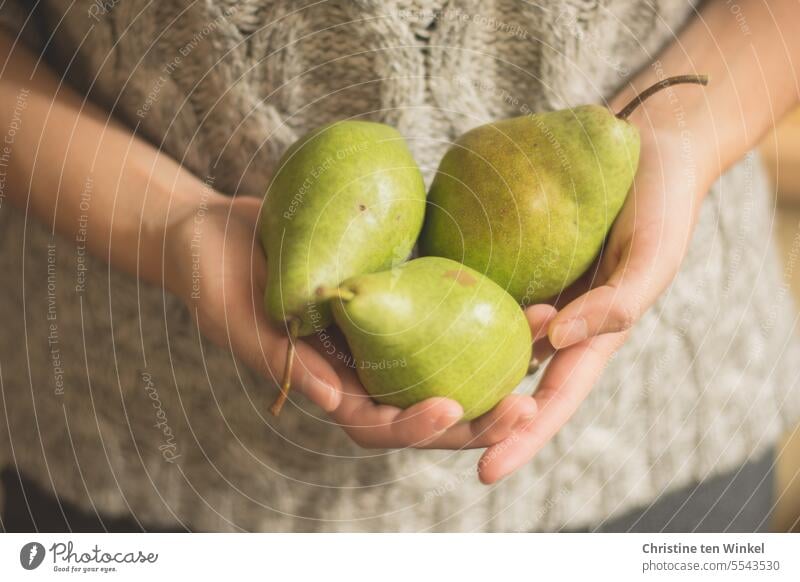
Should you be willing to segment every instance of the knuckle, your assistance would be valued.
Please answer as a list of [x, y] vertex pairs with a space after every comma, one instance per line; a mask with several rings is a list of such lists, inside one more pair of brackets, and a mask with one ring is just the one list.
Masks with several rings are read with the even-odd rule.
[[396, 422], [391, 425], [390, 429], [390, 433], [392, 438], [395, 443], [402, 443], [406, 442], [410, 440], [410, 432], [407, 428]]
[[502, 440], [511, 432], [511, 427], [507, 422], [500, 420], [496, 420], [491, 424], [478, 431], [476, 436], [481, 440], [488, 443], [493, 444]]
[[373, 440], [368, 436], [364, 430], [360, 429], [351, 429], [347, 431], [347, 432], [351, 440], [359, 447], [366, 450], [369, 450], [377, 448]]
[[501, 441], [511, 433], [512, 428], [509, 422], [504, 419], [492, 418], [487, 417], [475, 425], [471, 432], [470, 445], [479, 445], [483, 447], [491, 446]]
[[359, 447], [364, 448], [368, 448], [364, 439], [360, 431], [356, 430], [346, 430], [347, 433], [353, 443]]
[[629, 300], [623, 300], [617, 304], [612, 322], [614, 328], [613, 331], [625, 331], [631, 329], [638, 320], [641, 312], [638, 302]]

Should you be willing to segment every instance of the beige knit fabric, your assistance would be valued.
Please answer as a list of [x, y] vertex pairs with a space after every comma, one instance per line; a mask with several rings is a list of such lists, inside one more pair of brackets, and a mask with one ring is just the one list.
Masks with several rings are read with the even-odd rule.
[[[181, 301], [111, 270], [101, 260], [88, 259], [86, 291], [75, 291], [79, 255], [74, 241], [51, 237], [48, 228], [3, 203], [0, 207], [0, 322], [0, 377], [2, 384], [0, 463], [10, 462], [67, 499], [104, 513], [132, 512], [143, 524], [215, 530], [319, 531], [384, 530], [547, 530], [590, 525], [651, 501], [660, 494], [733, 468], [769, 445], [798, 417], [797, 349], [793, 339], [795, 316], [771, 246], [771, 198], [756, 157], [751, 155], [715, 185], [705, 204], [689, 254], [677, 280], [637, 327], [575, 417], [528, 466], [495, 487], [480, 486], [474, 474], [478, 452], [362, 451], [311, 405], [289, 406], [278, 422], [262, 416], [275, 390], [233, 360], [230, 354], [200, 339]], [[636, 70], [650, 63], [694, 12], [682, 1], [647, 2], [570, 0], [566, 2], [458, 1], [133, 1], [48, 0], [29, 20], [22, 37], [37, 50], [47, 46], [47, 62], [79, 89], [223, 192], [261, 194], [281, 152], [305, 130], [337, 118], [362, 117], [394, 123], [407, 137], [428, 179], [449, 141], [471, 126], [526, 110], [545, 110], [609, 98]], [[21, 31], [29, 1], [4, 2], [1, 19], [15, 32]], [[165, 444], [164, 422], [175, 437]], [[163, 451], [180, 455], [170, 463]]]

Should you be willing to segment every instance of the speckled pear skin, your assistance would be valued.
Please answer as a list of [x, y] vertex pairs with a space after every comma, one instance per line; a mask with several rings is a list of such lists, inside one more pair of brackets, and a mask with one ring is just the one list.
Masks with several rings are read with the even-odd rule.
[[332, 299], [334, 318], [345, 335], [354, 357], [354, 365], [365, 388], [379, 402], [405, 408], [429, 397], [442, 396], [457, 400], [464, 408], [464, 420], [472, 419], [486, 412], [517, 386], [527, 372], [531, 356], [532, 339], [529, 324], [516, 301], [494, 282], [462, 264], [441, 257], [424, 257], [409, 262], [389, 271], [359, 276], [347, 280], [339, 288], [354, 293], [352, 300]]
[[268, 260], [268, 279], [265, 295], [265, 308], [272, 320], [282, 322], [293, 316], [301, 320], [299, 335], [308, 335], [329, 325], [332, 320], [328, 304], [315, 304], [315, 290], [321, 286], [334, 286], [354, 275], [387, 269], [408, 257], [420, 232], [425, 212], [425, 186], [419, 169], [400, 133], [389, 125], [360, 121], [342, 121], [317, 129], [299, 140], [285, 153], [267, 193], [261, 216], [261, 238]]
[[638, 165], [640, 141], [637, 129], [602, 106], [588, 105], [570, 109], [503, 120], [470, 130], [458, 139], [443, 158], [429, 193], [429, 206], [420, 243], [422, 254], [441, 256], [460, 261], [490, 277], [522, 304], [529, 305], [555, 296], [584, 273], [598, 254], [631, 186]]

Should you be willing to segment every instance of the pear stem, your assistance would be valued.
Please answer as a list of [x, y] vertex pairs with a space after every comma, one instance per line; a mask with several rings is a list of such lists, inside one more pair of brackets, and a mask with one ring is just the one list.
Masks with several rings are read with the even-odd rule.
[[288, 344], [285, 362], [284, 372], [279, 395], [269, 409], [272, 415], [278, 417], [288, 397], [289, 392], [291, 388], [291, 375], [295, 358], [296, 346], [295, 346], [299, 331], [300, 325], [300, 319], [293, 318], [288, 321]]
[[330, 288], [320, 286], [322, 287], [317, 288], [316, 293], [317, 297], [322, 300], [329, 300], [335, 298], [337, 298], [343, 301], [349, 301], [355, 298], [355, 293], [347, 289], [339, 288]]
[[621, 110], [616, 115], [617, 118], [624, 120], [628, 118], [633, 111], [647, 99], [656, 93], [670, 86], [680, 84], [698, 84], [704, 86], [708, 84], [709, 79], [707, 75], [681, 75], [666, 78], [652, 85], [637, 95]]

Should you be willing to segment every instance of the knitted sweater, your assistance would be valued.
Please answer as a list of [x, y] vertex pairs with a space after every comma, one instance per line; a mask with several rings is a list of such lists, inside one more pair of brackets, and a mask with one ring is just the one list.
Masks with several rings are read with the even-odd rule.
[[[278, 421], [263, 415], [276, 389], [235, 360], [230, 353], [203, 340], [179, 299], [111, 269], [101, 260], [85, 256], [80, 241], [51, 236], [50, 227], [0, 201], [0, 322], [0, 377], [2, 392], [0, 463], [12, 463], [67, 500], [107, 514], [130, 512], [144, 524], [205, 530], [324, 531], [548, 530], [588, 526], [654, 500], [658, 495], [733, 468], [770, 445], [798, 417], [797, 350], [793, 336], [795, 316], [771, 243], [771, 197], [756, 156], [750, 155], [717, 182], [704, 203], [691, 247], [677, 279], [636, 327], [575, 416], [530, 464], [495, 486], [479, 485], [474, 468], [480, 451], [360, 450], [313, 405], [288, 406]], [[0, 10], [4, 22], [76, 88], [222, 192], [262, 195], [281, 152], [308, 129], [339, 118], [360, 117], [388, 122], [404, 133], [428, 181], [449, 141], [473, 126], [528, 110], [543, 111], [607, 99], [637, 70], [648, 65], [695, 12], [680, 0], [528, 2], [506, 0], [420, 1], [172, 0], [44, 0], [32, 15], [25, 0], [10, 0]], [[521, 389], [533, 390], [536, 377], [526, 379]]]

